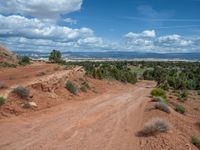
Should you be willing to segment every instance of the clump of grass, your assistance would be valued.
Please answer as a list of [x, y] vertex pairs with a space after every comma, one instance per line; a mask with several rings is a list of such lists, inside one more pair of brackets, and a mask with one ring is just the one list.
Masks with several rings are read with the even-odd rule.
[[80, 90], [84, 92], [87, 92], [88, 89], [90, 89], [90, 87], [88, 83], [84, 81], [81, 85]]
[[155, 109], [158, 109], [167, 113], [170, 113], [170, 110], [167, 104], [161, 101], [156, 104], [155, 105]]
[[188, 96], [188, 92], [186, 91], [182, 91], [184, 92], [181, 92], [178, 98], [180, 101], [185, 102], [187, 100]]
[[176, 111], [182, 114], [185, 114], [186, 110], [184, 106], [177, 104], [175, 108], [175, 112]]
[[65, 84], [65, 88], [71, 92], [72, 94], [77, 95], [79, 91], [75, 84], [71, 81], [70, 80], [66, 82], [68, 83]]
[[30, 90], [24, 87], [20, 86], [19, 86], [12, 91], [15, 93], [23, 99], [28, 99], [30, 92]]
[[165, 99], [167, 99], [166, 93], [163, 89], [159, 88], [156, 88], [151, 91], [151, 95], [154, 97], [158, 97], [157, 96], [161, 97]]
[[87, 92], [87, 87], [85, 85], [81, 85], [80, 90], [83, 92]]
[[194, 145], [200, 150], [200, 139], [194, 136], [192, 136], [191, 141], [192, 144]]
[[158, 96], [154, 96], [153, 99], [154, 102], [163, 102], [167, 104], [168, 103], [167, 99], [162, 98], [164, 97]]
[[148, 122], [144, 125], [144, 127], [140, 132], [142, 135], [147, 136], [151, 136], [159, 133], [166, 132], [169, 130], [169, 124], [165, 121], [162, 119], [158, 118], [154, 118]]
[[0, 106], [6, 103], [4, 102], [6, 101], [4, 97], [0, 97]]
[[1, 82], [0, 80], [0, 89], [3, 89], [8, 88], [8, 87], [5, 82]]
[[200, 90], [196, 92], [198, 93], [197, 94], [200, 96]]
[[200, 128], [200, 121], [197, 121], [196, 124], [196, 126]]

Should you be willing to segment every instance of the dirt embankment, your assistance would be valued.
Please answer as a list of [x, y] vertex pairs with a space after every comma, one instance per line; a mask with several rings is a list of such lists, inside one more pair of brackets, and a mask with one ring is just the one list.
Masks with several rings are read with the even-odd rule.
[[0, 63], [7, 62], [5, 63], [16, 64], [18, 60], [17, 59], [16, 55], [2, 45], [0, 43]]

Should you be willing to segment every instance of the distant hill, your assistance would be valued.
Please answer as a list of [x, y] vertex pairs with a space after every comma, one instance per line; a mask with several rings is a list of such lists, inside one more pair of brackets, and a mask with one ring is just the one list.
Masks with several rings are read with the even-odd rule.
[[5, 62], [11, 64], [16, 64], [17, 62], [17, 56], [8, 49], [4, 47], [4, 46], [0, 44], [0, 63]]
[[[195, 60], [200, 61], [200, 53], [164, 53], [166, 54], [158, 53], [148, 53], [130, 52], [118, 51], [100, 52], [72, 52], [68, 51], [70, 52], [63, 52], [62, 55], [66, 58], [81, 58], [85, 59], [86, 58], [101, 59], [105, 58], [106, 59], [110, 58], [113, 59], [172, 59]], [[47, 58], [49, 54], [50, 53], [43, 52], [39, 52], [21, 51], [16, 51], [16, 54], [19, 55], [25, 55], [36, 59], [39, 58]]]

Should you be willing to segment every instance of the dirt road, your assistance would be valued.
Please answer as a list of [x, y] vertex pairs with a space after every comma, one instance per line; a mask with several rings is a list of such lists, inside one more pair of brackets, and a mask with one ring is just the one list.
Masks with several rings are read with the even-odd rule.
[[149, 97], [148, 98], [151, 88], [156, 84], [152, 82], [140, 82], [130, 88], [128, 88], [121, 90], [116, 90], [108, 91], [105, 93], [94, 98], [81, 101], [76, 101], [37, 112], [31, 115], [21, 116], [10, 119], [6, 119], [0, 120], [0, 149], [3, 150], [72, 150], [139, 150], [140, 146], [139, 139], [135, 135], [140, 128], [145, 105]]

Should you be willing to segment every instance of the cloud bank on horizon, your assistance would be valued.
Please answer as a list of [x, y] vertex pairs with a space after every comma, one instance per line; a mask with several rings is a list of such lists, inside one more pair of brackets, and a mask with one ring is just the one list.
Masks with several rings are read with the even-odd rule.
[[[62, 51], [116, 51], [114, 50], [127, 51], [152, 52], [200, 52], [200, 37], [196, 35], [191, 35], [187, 36], [176, 34], [178, 33], [169, 34], [165, 33], [158, 36], [159, 28], [156, 26], [161, 23], [160, 28], [165, 28], [161, 25], [163, 21], [172, 22], [176, 21], [181, 22], [185, 22], [180, 20], [168, 19], [171, 13], [165, 11], [160, 13], [156, 12], [151, 6], [135, 6], [136, 11], [140, 12], [141, 18], [137, 17], [124, 17], [117, 21], [123, 21], [127, 19], [133, 20], [152, 25], [151, 29], [146, 29], [142, 30], [134, 27], [134, 25], [130, 22], [129, 26], [133, 26], [131, 31], [123, 30], [123, 25], [121, 28], [121, 33], [118, 34], [118, 37], [110, 38], [109, 33], [101, 35], [101, 29], [94, 30], [92, 26], [88, 27], [81, 23], [81, 18], [85, 17], [80, 15], [80, 22], [77, 14], [76, 19], [70, 17], [70, 14], [77, 13], [81, 14], [83, 11], [87, 11], [87, 7], [82, 9], [84, 2], [89, 3], [90, 0], [50, 0], [46, 1], [42, 0], [33, 0], [29, 1], [25, 0], [8, 0], [10, 1], [0, 0], [0, 42], [16, 52], [16, 50], [33, 51], [50, 51], [53, 49], [58, 49]], [[93, 23], [92, 16], [90, 21], [87, 22], [87, 19], [83, 20], [87, 26], [92, 19]], [[196, 29], [198, 33], [200, 24], [195, 24]], [[197, 20], [185, 20], [191, 22], [193, 21], [198, 23], [200, 20], [196, 19]], [[110, 25], [110, 23], [105, 20], [98, 20]], [[111, 32], [115, 32], [115, 30], [107, 29]], [[156, 22], [155, 30], [153, 27]], [[95, 35], [97, 31], [99, 36]], [[86, 15], [90, 17], [90, 13]], [[161, 19], [160, 17], [165, 18], [167, 19]]]

